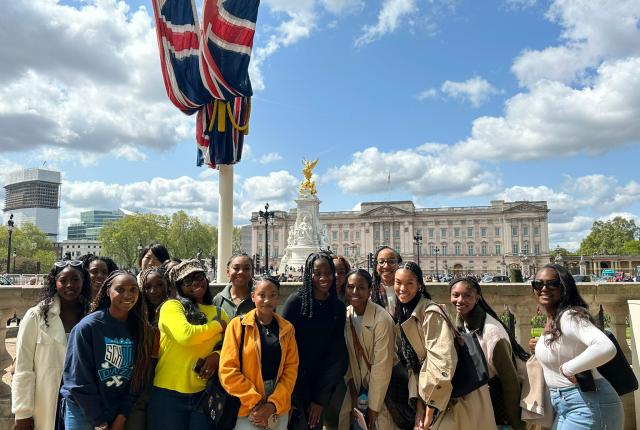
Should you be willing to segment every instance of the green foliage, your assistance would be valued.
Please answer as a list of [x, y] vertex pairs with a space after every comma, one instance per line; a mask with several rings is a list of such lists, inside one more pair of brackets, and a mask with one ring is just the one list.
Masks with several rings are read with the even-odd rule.
[[629, 240], [624, 243], [622, 254], [625, 255], [640, 255], [640, 240]]
[[242, 249], [241, 242], [241, 228], [239, 227], [234, 227], [233, 229], [232, 250], [232, 254], [241, 253], [239, 252], [244, 252], [248, 253], [248, 250], [246, 250]]
[[[16, 256], [15, 265], [15, 273], [35, 273], [39, 262], [41, 273], [47, 272], [51, 267], [56, 258], [56, 253], [54, 245], [43, 231], [39, 230], [36, 226], [30, 223], [26, 223], [20, 228], [15, 227], [12, 233], [11, 254], [11, 264], [13, 269], [13, 251], [15, 250]], [[8, 233], [6, 225], [0, 228], [0, 265], [5, 272], [6, 270], [6, 259], [8, 247]]]
[[557, 247], [549, 252], [551, 259], [553, 260], [558, 254], [564, 257], [570, 255], [574, 255], [576, 254], [569, 251], [565, 248], [559, 247]]
[[522, 272], [520, 268], [511, 268], [510, 271], [510, 281], [513, 282], [523, 282]]
[[203, 258], [211, 253], [216, 254], [217, 250], [217, 231], [216, 227], [201, 223], [197, 217], [190, 217], [183, 211], [179, 211], [170, 216], [151, 214], [140, 214], [128, 215], [117, 221], [110, 223], [102, 228], [98, 238], [102, 243], [103, 255], [108, 255], [123, 267], [133, 268], [137, 266], [138, 250], [138, 245], [146, 246], [152, 243], [160, 243], [167, 247], [171, 256], [182, 259], [195, 257], [200, 248], [203, 252]]
[[636, 239], [640, 233], [640, 228], [636, 226], [634, 221], [620, 217], [616, 217], [608, 221], [598, 221], [594, 222], [590, 233], [582, 242], [580, 246], [580, 253], [584, 255], [602, 254], [607, 255], [628, 255], [639, 247], [633, 242], [638, 242]]

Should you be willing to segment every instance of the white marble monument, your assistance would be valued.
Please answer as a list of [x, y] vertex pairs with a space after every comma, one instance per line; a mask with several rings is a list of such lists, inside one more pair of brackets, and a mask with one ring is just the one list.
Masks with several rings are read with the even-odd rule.
[[318, 160], [311, 162], [303, 160], [303, 173], [306, 179], [300, 184], [299, 195], [295, 201], [297, 205], [295, 225], [290, 228], [288, 235], [287, 246], [280, 264], [279, 273], [285, 273], [286, 269], [297, 271], [305, 262], [310, 253], [317, 252], [328, 247], [326, 226], [320, 223], [319, 207], [320, 201], [317, 197], [315, 183], [311, 178], [313, 169], [317, 164]]

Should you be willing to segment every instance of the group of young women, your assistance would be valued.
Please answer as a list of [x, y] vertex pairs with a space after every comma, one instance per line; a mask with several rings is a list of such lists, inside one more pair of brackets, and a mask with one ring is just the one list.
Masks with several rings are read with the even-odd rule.
[[[376, 251], [373, 277], [364, 269], [351, 270], [347, 259], [321, 252], [311, 254], [305, 264], [302, 286], [288, 298], [278, 313], [279, 280], [269, 276], [254, 278], [253, 260], [244, 253], [232, 256], [227, 265], [230, 283], [213, 298], [205, 272], [198, 260], [171, 260], [165, 247], [154, 245], [143, 249], [139, 259], [141, 271], [137, 277], [116, 267], [111, 260], [101, 257], [56, 262], [49, 273], [41, 301], [27, 312], [20, 326], [12, 391], [16, 430], [173, 429], [216, 429], [211, 413], [211, 381], [217, 379], [226, 392], [240, 400], [235, 429], [416, 429], [526, 429], [526, 423], [521, 420], [519, 363], [529, 358], [484, 299], [478, 282], [472, 277], [455, 278], [448, 287], [455, 314], [451, 319], [444, 307], [432, 301], [419, 265], [403, 261], [395, 250], [386, 246]], [[539, 271], [532, 284], [534, 295], [547, 314], [548, 320], [541, 342], [531, 342], [544, 373], [556, 415], [553, 429], [622, 429], [623, 416], [620, 398], [595, 368], [611, 359], [616, 347], [595, 326], [570, 274], [561, 266], [549, 264]], [[486, 359], [490, 383], [465, 394], [454, 394], [453, 378], [458, 361], [456, 332], [475, 332]], [[577, 388], [575, 374], [591, 370], [598, 390], [586, 394]]]

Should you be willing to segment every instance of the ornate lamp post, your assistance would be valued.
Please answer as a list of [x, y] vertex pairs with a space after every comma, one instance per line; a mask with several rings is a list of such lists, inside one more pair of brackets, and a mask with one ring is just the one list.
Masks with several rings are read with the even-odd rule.
[[260, 221], [265, 220], [265, 257], [264, 262], [265, 272], [267, 275], [270, 274], [269, 258], [268, 237], [268, 229], [269, 219], [274, 219], [275, 215], [273, 211], [269, 211], [269, 204], [266, 202], [264, 211], [260, 210], [258, 214]]
[[435, 247], [434, 249], [435, 257], [435, 275], [436, 281], [439, 281], [438, 272], [438, 255], [440, 251], [439, 247]]
[[421, 233], [416, 233], [416, 234], [413, 239], [414, 239], [414, 244], [416, 245], [417, 249], [417, 263], [419, 267], [420, 265], [420, 251], [423, 237], [422, 237]]
[[6, 266], [7, 273], [10, 273], [11, 253], [12, 234], [14, 227], [13, 214], [10, 214], [10, 215], [9, 219], [7, 223], [8, 237], [8, 246]]
[[15, 247], [13, 250], [13, 273], [17, 272], [16, 271], [16, 260], [17, 252]]

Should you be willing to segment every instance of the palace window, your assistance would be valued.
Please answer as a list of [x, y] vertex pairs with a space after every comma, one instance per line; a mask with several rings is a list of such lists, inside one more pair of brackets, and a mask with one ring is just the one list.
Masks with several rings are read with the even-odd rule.
[[469, 256], [473, 256], [474, 254], [474, 245], [472, 244], [468, 244], [468, 254]]
[[502, 254], [501, 248], [501, 244], [495, 244], [495, 256], [496, 254], [498, 256]]
[[481, 227], [481, 237], [483, 237], [483, 238], [487, 237], [487, 228], [485, 227]]
[[447, 228], [443, 228], [439, 229], [441, 230], [440, 235], [441, 233], [441, 239], [445, 239], [447, 236]]
[[458, 227], [454, 228], [454, 236], [455, 238], [459, 238], [460, 236], [460, 228], [456, 228]]
[[472, 238], [473, 236], [473, 229], [472, 227], [468, 227], [467, 230], [467, 236], [468, 238]]
[[512, 247], [512, 254], [514, 255], [518, 255], [519, 253], [519, 248], [518, 244], [513, 244]]

